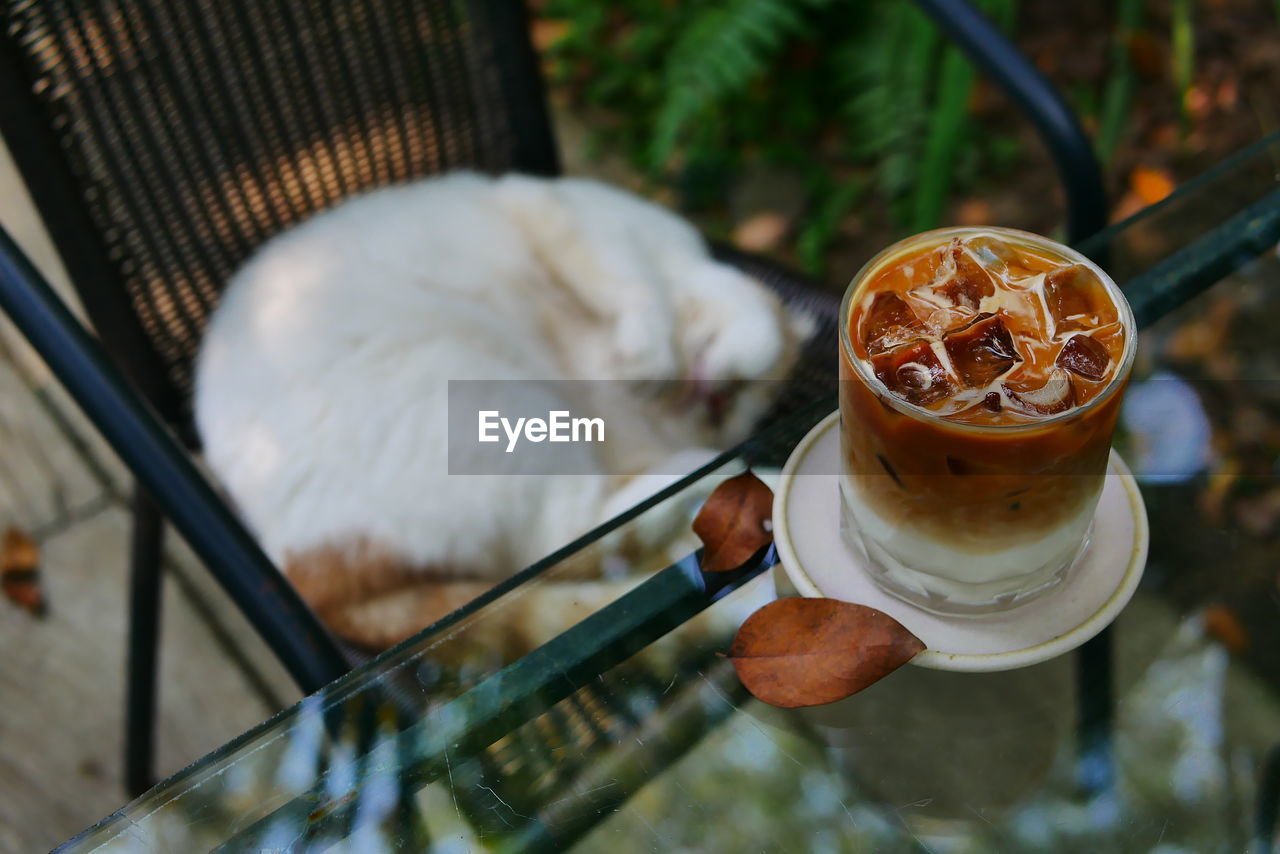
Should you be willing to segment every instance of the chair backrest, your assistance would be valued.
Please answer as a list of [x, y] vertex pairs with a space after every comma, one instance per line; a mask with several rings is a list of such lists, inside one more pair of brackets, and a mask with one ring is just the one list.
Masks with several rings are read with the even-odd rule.
[[288, 226], [363, 190], [456, 168], [553, 174], [559, 169], [521, 0], [4, 0], [0, 60], [0, 127], [102, 340], [135, 383], [184, 438], [193, 441], [189, 415], [192, 364], [206, 320], [229, 276], [259, 244]]

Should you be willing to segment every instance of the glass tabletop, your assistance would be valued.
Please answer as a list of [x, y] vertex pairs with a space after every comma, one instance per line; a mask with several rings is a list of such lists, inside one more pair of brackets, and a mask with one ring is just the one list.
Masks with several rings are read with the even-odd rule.
[[957, 674], [906, 666], [840, 706], [783, 712], [750, 698], [721, 654], [746, 615], [773, 596], [772, 548], [731, 574], [702, 575], [688, 523], [715, 484], [749, 464], [767, 480], [808, 428], [834, 407], [834, 396], [795, 411], [751, 441], [498, 587], [471, 605], [204, 758], [59, 849], [63, 851], [501, 851], [1092, 852], [1269, 850], [1280, 796], [1280, 444], [1280, 350], [1273, 333], [1280, 316], [1280, 136], [1243, 152], [1153, 207], [1082, 244], [1122, 284], [1144, 329], [1118, 443], [1140, 479], [1151, 525], [1150, 557], [1140, 590], [1112, 627], [1077, 651], [1035, 666], [1001, 673]]

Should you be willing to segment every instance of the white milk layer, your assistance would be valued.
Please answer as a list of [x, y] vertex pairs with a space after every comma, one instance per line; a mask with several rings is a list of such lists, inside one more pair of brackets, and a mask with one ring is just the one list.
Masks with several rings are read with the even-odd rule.
[[1021, 600], [1055, 585], [1086, 544], [1097, 497], [1083, 503], [1080, 511], [1038, 539], [1005, 549], [979, 553], [957, 549], [915, 531], [892, 526], [864, 502], [849, 476], [841, 476], [842, 526], [846, 542], [866, 555], [868, 568], [885, 589], [933, 611], [957, 612], [999, 609], [1006, 600]]

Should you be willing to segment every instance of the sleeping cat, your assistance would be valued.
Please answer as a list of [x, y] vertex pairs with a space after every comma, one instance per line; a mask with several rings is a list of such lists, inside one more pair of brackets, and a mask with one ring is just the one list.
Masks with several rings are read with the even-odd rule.
[[[270, 241], [234, 276], [210, 322], [196, 368], [195, 414], [208, 462], [271, 557], [333, 630], [355, 643], [376, 648], [393, 644], [653, 492], [744, 434], [769, 404], [768, 382], [786, 376], [810, 327], [787, 313], [769, 291], [733, 268], [714, 261], [692, 226], [650, 202], [590, 180], [454, 174], [369, 193], [341, 204]], [[624, 380], [587, 386], [610, 390], [593, 402], [620, 436], [611, 437], [609, 459], [593, 460], [596, 474], [543, 476], [449, 475], [446, 442], [449, 379]], [[608, 583], [583, 581], [574, 595], [586, 611], [618, 594]], [[686, 380], [695, 400], [654, 400], [644, 392], [668, 380]], [[660, 519], [646, 523], [651, 547], [667, 534]]]

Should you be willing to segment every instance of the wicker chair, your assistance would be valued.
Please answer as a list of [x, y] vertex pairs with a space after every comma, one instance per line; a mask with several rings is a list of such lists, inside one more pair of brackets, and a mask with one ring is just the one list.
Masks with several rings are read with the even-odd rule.
[[[21, 0], [4, 4], [4, 38], [0, 48], [0, 127], [110, 359], [188, 449], [198, 448], [191, 418], [192, 366], [203, 328], [226, 280], [257, 246], [285, 228], [366, 189], [458, 168], [556, 175], [558, 163], [523, 6], [510, 0], [439, 3], [423, 0], [272, 0], [268, 2]], [[121, 439], [134, 450], [141, 484], [135, 500], [126, 757], [126, 784], [136, 793], [149, 787], [162, 515], [187, 519], [183, 532], [310, 694], [349, 665], [246, 534], [184, 460], [172, 458], [168, 479], [158, 485], [136, 440]], [[830, 332], [834, 328], [835, 298], [776, 265], [726, 250], [722, 253], [825, 320], [825, 327], [792, 391], [831, 388]], [[114, 395], [117, 403], [129, 390], [93, 383], [76, 396]], [[35, 275], [8, 244], [7, 260], [17, 259], [16, 276], [30, 283]], [[67, 368], [71, 382], [88, 376], [82, 366]], [[210, 513], [215, 514], [222, 544], [212, 541]]]

